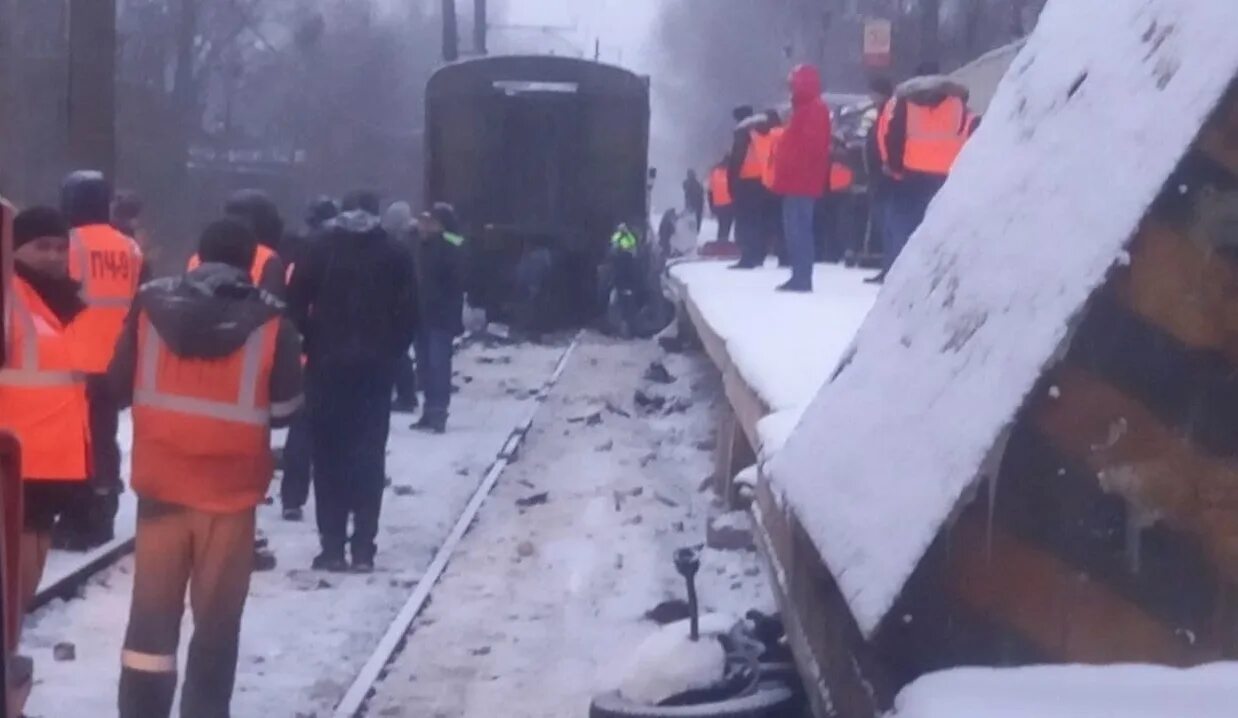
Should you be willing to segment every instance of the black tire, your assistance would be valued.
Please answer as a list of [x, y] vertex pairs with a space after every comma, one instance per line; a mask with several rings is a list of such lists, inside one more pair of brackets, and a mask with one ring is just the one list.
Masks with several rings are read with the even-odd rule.
[[795, 704], [796, 698], [794, 691], [783, 682], [763, 682], [756, 692], [749, 696], [711, 703], [692, 706], [674, 706], [662, 707], [637, 704], [623, 698], [616, 692], [605, 694], [594, 699], [590, 709], [590, 718], [776, 718]]

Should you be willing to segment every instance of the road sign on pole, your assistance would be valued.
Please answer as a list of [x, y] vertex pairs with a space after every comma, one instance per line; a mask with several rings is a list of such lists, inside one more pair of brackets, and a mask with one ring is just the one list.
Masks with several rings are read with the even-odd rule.
[[866, 68], [889, 68], [892, 63], [892, 22], [886, 19], [872, 18], [865, 21], [863, 40], [863, 62]]

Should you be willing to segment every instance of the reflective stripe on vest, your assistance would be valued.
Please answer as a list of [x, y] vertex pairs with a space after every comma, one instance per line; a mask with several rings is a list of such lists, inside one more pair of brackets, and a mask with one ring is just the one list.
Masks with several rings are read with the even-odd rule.
[[961, 99], [951, 97], [934, 108], [907, 102], [907, 136], [903, 164], [907, 170], [931, 174], [947, 175], [967, 139], [969, 115], [966, 105]]
[[84, 382], [84, 376], [81, 372], [44, 370], [40, 368], [38, 345], [38, 336], [58, 331], [47, 325], [46, 321], [40, 317], [36, 317], [22, 301], [12, 301], [16, 297], [10, 297], [7, 306], [8, 319], [6, 326], [15, 322], [20, 324], [25, 339], [20, 347], [10, 347], [21, 351], [9, 354], [10, 366], [0, 369], [0, 387], [25, 387], [30, 388], [45, 387], [68, 386]]
[[253, 331], [244, 344], [242, 369], [236, 402], [222, 402], [175, 394], [159, 390], [157, 381], [159, 360], [164, 347], [162, 341], [147, 317], [142, 316], [144, 338], [139, 353], [139, 363], [134, 398], [135, 406], [159, 409], [192, 416], [264, 427], [268, 425], [271, 415], [269, 408], [258, 406], [258, 386], [262, 370], [265, 326]]
[[90, 474], [89, 459], [90, 449], [85, 379], [75, 336], [46, 305], [36, 291], [19, 278], [14, 277], [7, 295], [5, 337], [8, 367], [0, 371], [0, 427], [13, 432], [21, 446], [21, 476], [24, 481], [85, 481]]

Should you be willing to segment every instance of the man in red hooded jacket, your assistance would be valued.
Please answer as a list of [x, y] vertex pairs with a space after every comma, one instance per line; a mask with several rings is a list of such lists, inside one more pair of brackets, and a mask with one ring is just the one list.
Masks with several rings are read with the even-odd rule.
[[828, 189], [832, 132], [830, 111], [822, 99], [822, 84], [818, 69], [811, 65], [799, 65], [790, 74], [792, 114], [773, 156], [774, 169], [771, 187], [773, 192], [782, 198], [784, 230], [792, 273], [791, 279], [779, 287], [779, 291], [812, 292], [815, 246], [813, 230], [815, 205]]

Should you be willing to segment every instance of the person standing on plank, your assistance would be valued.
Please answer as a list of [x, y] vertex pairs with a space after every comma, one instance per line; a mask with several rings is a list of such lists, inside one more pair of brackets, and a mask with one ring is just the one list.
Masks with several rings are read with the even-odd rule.
[[[340, 572], [349, 570], [344, 548], [350, 544], [353, 571], [372, 572], [377, 550], [376, 540], [386, 478], [386, 446], [389, 434], [393, 387], [399, 362], [412, 345], [417, 321], [416, 283], [408, 248], [388, 236], [381, 226], [379, 197], [360, 191], [345, 200], [342, 213], [329, 223], [322, 238], [308, 247], [293, 275], [289, 291], [289, 313], [300, 328], [306, 343], [309, 412], [311, 416], [316, 510], [322, 551], [313, 561], [313, 569]], [[354, 521], [350, 538], [348, 523]]]
[[789, 79], [792, 103], [792, 114], [772, 156], [773, 175], [770, 183], [772, 191], [782, 199], [783, 221], [787, 252], [792, 271], [792, 277], [777, 289], [792, 292], [811, 292], [813, 288], [813, 267], [815, 259], [814, 223], [815, 205], [825, 193], [829, 185], [832, 132], [830, 112], [822, 98], [822, 85], [819, 72], [813, 65], [800, 65], [793, 70]]
[[237, 219], [224, 219], [207, 226], [199, 243], [200, 266], [182, 276], [155, 281], [142, 288], [127, 319], [108, 376], [117, 397], [132, 407], [134, 430], [131, 483], [138, 500], [133, 597], [123, 653], [119, 697], [119, 718], [169, 718], [178, 678], [177, 651], [187, 589], [193, 614], [194, 633], [190, 643], [181, 700], [184, 716], [227, 716], [234, 686], [241, 621], [253, 569], [256, 507], [264, 500], [272, 477], [270, 426], [284, 424], [303, 404], [299, 338], [276, 297], [255, 287], [249, 276], [258, 242], [248, 226]]

